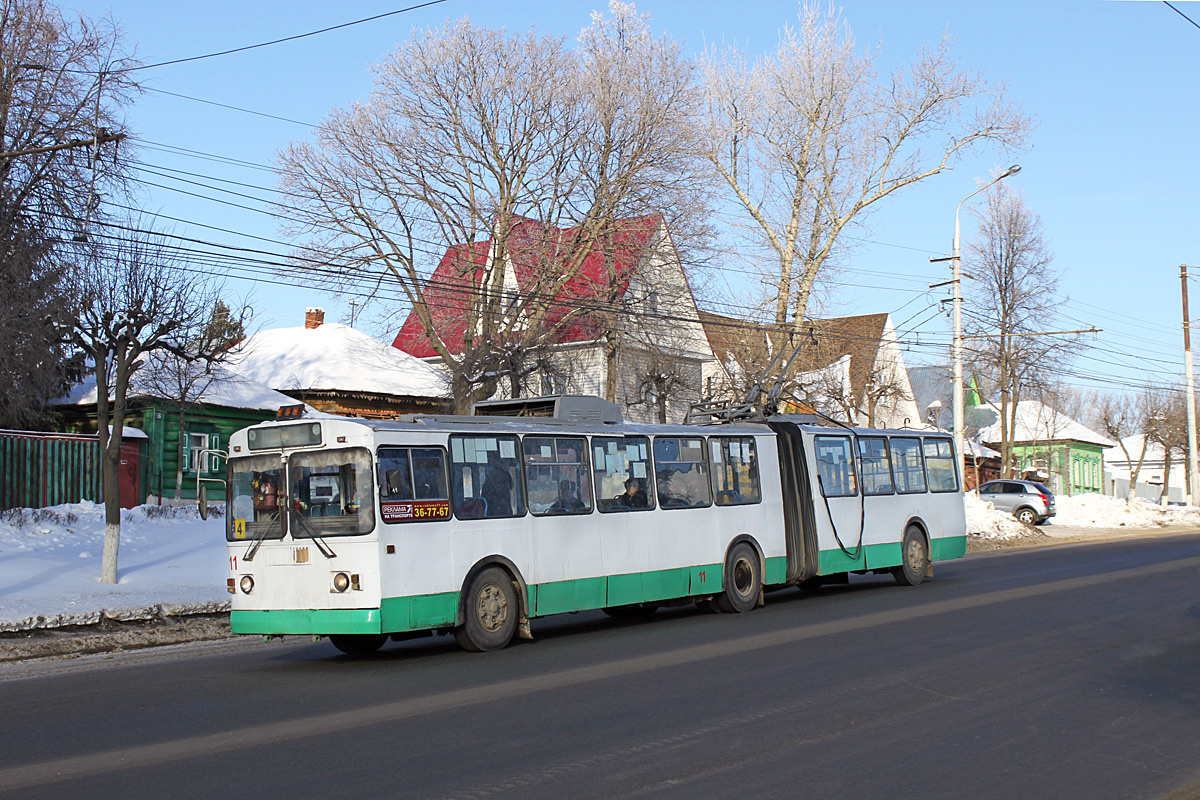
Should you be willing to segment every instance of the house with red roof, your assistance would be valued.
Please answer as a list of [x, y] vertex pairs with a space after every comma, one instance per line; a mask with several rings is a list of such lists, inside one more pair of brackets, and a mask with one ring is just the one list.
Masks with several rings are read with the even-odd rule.
[[[604, 395], [626, 408], [626, 419], [679, 421], [701, 393], [703, 365], [714, 359], [691, 290], [665, 222], [658, 214], [620, 220], [606, 236], [591, 236], [576, 228], [559, 228], [529, 219], [515, 220], [507, 236], [449, 247], [424, 287], [426, 321], [412, 309], [393, 342], [395, 348], [433, 364], [444, 362], [434, 342], [440, 342], [453, 358], [463, 357], [468, 347], [522, 348], [533, 339], [538, 344], [516, 355], [529, 358], [523, 370], [512, 370], [499, 381], [496, 397], [531, 396], [568, 393]], [[506, 315], [492, 330], [502, 331], [492, 343], [478, 341], [484, 312]]]

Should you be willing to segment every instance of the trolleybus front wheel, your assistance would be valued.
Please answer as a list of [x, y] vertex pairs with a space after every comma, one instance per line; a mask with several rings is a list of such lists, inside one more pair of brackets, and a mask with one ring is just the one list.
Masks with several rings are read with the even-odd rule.
[[497, 567], [488, 567], [482, 571], [470, 582], [465, 599], [464, 622], [454, 632], [456, 640], [463, 649], [475, 652], [492, 651], [501, 649], [508, 645], [516, 631], [520, 610], [512, 581], [505, 571]]
[[899, 585], [913, 586], [923, 582], [929, 562], [929, 557], [924, 535], [916, 525], [910, 525], [906, 530], [902, 545], [902, 565], [892, 568], [892, 575]]
[[371, 655], [378, 651], [387, 640], [387, 635], [357, 634], [350, 634], [346, 635], [330, 635], [329, 639], [336, 649], [347, 655], [358, 656], [366, 656]]
[[757, 605], [762, 589], [762, 576], [758, 556], [754, 548], [745, 542], [741, 542], [732, 549], [727, 557], [724, 569], [723, 592], [716, 597], [718, 608], [728, 613], [743, 613], [751, 610]]

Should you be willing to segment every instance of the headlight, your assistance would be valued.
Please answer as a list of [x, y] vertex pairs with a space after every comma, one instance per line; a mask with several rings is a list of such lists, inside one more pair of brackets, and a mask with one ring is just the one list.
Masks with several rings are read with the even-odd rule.
[[350, 587], [350, 578], [345, 572], [338, 572], [333, 579], [333, 590], [338, 593], [343, 593]]
[[249, 594], [252, 592], [254, 585], [254, 579], [249, 575], [244, 575], [240, 581], [240, 589], [245, 594]]

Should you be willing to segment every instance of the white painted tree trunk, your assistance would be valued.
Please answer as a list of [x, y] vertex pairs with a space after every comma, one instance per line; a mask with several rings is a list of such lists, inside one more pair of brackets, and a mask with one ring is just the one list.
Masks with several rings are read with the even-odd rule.
[[118, 551], [120, 542], [120, 525], [119, 521], [115, 523], [110, 522], [106, 523], [101, 566], [101, 583], [117, 584]]

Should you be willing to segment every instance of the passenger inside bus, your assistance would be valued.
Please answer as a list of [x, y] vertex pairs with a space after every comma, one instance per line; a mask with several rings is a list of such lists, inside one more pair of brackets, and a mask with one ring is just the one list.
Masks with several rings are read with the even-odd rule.
[[570, 480], [561, 480], [559, 483], [558, 494], [546, 513], [574, 513], [585, 508], [585, 503], [580, 499], [577, 484]]
[[479, 493], [486, 504], [486, 515], [492, 517], [512, 515], [511, 499], [513, 483], [511, 473], [494, 450], [488, 453], [488, 461], [483, 485]]
[[614, 498], [609, 510], [620, 508], [637, 509], [648, 509], [648, 497], [644, 489], [641, 479], [631, 477], [625, 481], [625, 491]]

